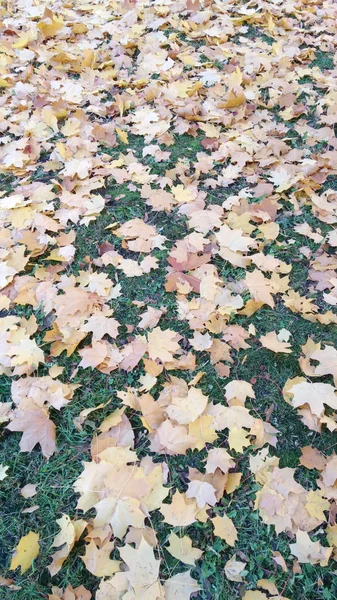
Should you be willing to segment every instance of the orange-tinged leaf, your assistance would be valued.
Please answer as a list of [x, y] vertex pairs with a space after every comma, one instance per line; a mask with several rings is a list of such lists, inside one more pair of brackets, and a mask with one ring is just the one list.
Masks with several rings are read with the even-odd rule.
[[7, 428], [12, 431], [18, 431], [23, 433], [20, 443], [20, 448], [21, 452], [30, 452], [38, 443], [41, 447], [41, 451], [46, 458], [50, 458], [56, 450], [56, 428], [53, 422], [50, 420], [48, 411], [41, 407], [36, 406], [30, 406], [29, 410], [22, 410], [18, 409], [14, 412], [14, 416]]
[[307, 468], [314, 469], [323, 470], [326, 465], [326, 459], [323, 455], [318, 449], [311, 446], [307, 446], [300, 449], [302, 453], [300, 459], [300, 463]]

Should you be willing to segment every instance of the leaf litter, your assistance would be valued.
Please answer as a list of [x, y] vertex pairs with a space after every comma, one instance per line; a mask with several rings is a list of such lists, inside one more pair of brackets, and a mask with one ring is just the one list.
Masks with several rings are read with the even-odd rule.
[[[248, 600], [283, 597], [288, 583], [279, 591], [271, 577], [246, 581], [249, 559], [237, 545], [240, 529], [228, 513], [242, 485], [241, 460], [249, 457], [249, 485], [255, 486], [254, 509], [263, 525], [288, 536], [288, 565], [279, 551], [269, 548], [270, 560], [287, 573], [291, 560], [294, 575], [307, 563], [331, 569], [337, 554], [337, 535], [333, 509], [337, 496], [337, 459], [334, 452], [322, 453], [309, 441], [337, 427], [337, 349], [325, 339], [308, 336], [296, 357], [298, 319], [333, 329], [337, 325], [336, 229], [336, 60], [326, 69], [314, 63], [319, 52], [335, 53], [337, 5], [329, 1], [316, 5], [299, 1], [250, 3], [191, 0], [148, 2], [33, 3], [16, 1], [1, 9], [1, 149], [0, 245], [1, 373], [12, 385], [0, 405], [0, 419], [5, 431], [21, 433], [17, 452], [40, 452], [50, 462], [60, 450], [56, 422], [81, 393], [82, 373], [96, 370], [114, 382], [114, 374], [122, 372], [125, 386], [113, 389], [113, 400], [82, 408], [72, 423], [78, 431], [93, 425], [91, 453], [73, 483], [78, 509], [57, 519], [59, 530], [49, 550], [49, 574], [54, 578], [81, 542], [83, 565], [99, 581], [90, 591], [83, 586], [49, 587], [49, 600], [129, 599], [186, 599], [204, 594], [197, 565], [202, 565], [205, 544], [187, 534], [189, 525], [211, 523], [214, 539], [222, 539], [231, 552], [221, 566], [235, 596]], [[298, 481], [298, 469], [281, 465], [277, 448], [284, 431], [273, 419], [273, 407], [263, 416], [254, 408], [258, 397], [257, 376], [247, 381], [238, 377], [236, 362], [263, 348], [273, 355], [294, 355], [299, 369], [283, 382], [278, 403], [287, 403], [309, 431], [298, 465], [318, 473], [309, 488]], [[40, 554], [39, 534], [31, 530], [18, 541], [9, 569], [27, 571]], [[280, 322], [272, 329], [257, 329], [251, 318], [267, 310], [271, 316], [277, 309], [295, 315], [291, 332]], [[124, 198], [124, 190], [135, 196], [143, 214], [116, 220], [109, 206]], [[164, 305], [137, 295], [139, 281], [162, 282], [158, 273], [166, 275], [161, 290]], [[91, 225], [103, 221], [93, 254], [77, 257]], [[134, 288], [136, 323], [119, 309], [128, 289]], [[173, 151], [182, 137], [198, 141], [200, 148], [193, 157]], [[183, 488], [176, 485], [170, 459], [184, 457]], [[223, 398], [217, 403], [205, 385], [212, 370]], [[25, 500], [39, 494], [39, 485], [28, 482], [19, 491]], [[294, 273], [298, 260], [306, 268], [306, 284], [298, 287]], [[179, 233], [172, 239], [163, 224], [179, 222]], [[1, 464], [1, 482], [15, 479], [10, 468]], [[89, 414], [106, 410], [98, 428]], [[167, 552], [175, 559], [179, 569], [166, 569]], [[0, 586], [17, 589], [12, 580], [1, 577]], [[65, 355], [72, 363], [72, 375], [64, 366]], [[298, 235], [302, 245], [290, 253]], [[39, 510], [37, 505], [21, 512]]]

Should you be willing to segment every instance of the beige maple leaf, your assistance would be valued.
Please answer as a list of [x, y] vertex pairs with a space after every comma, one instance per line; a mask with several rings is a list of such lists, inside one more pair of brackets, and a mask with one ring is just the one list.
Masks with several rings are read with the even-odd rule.
[[237, 531], [231, 519], [225, 514], [222, 516], [218, 515], [211, 519], [214, 527], [214, 534], [222, 539], [229, 545], [233, 547], [237, 538]]
[[195, 579], [190, 576], [190, 571], [185, 571], [187, 572], [177, 574], [167, 579], [164, 585], [165, 595], [165, 600], [188, 600], [192, 594], [197, 592], [202, 589], [198, 584]]
[[290, 545], [291, 553], [297, 558], [300, 563], [320, 564], [322, 567], [327, 565], [333, 549], [332, 547], [323, 547], [318, 541], [312, 542], [308, 534], [304, 531], [299, 530], [296, 534], [296, 543]]
[[226, 393], [226, 397], [229, 402], [234, 399], [238, 400], [243, 406], [247, 397], [251, 398], [255, 398], [255, 394], [252, 386], [250, 383], [243, 380], [233, 380], [225, 386]]
[[21, 487], [20, 493], [25, 499], [30, 498], [36, 495], [37, 491], [37, 485], [35, 484], [26, 484], [22, 489]]
[[200, 559], [203, 553], [200, 549], [192, 547], [192, 540], [187, 535], [182, 537], [178, 537], [175, 533], [172, 532], [168, 539], [170, 545], [166, 547], [166, 550], [175, 558], [186, 564], [195, 565], [196, 560]]
[[180, 349], [178, 342], [181, 336], [171, 329], [161, 330], [158, 326], [148, 334], [148, 349], [149, 357], [153, 360], [158, 359], [164, 363], [173, 360], [173, 357]]
[[206, 473], [214, 473], [218, 467], [222, 472], [226, 474], [230, 469], [235, 467], [235, 462], [229, 454], [224, 448], [211, 448], [208, 453], [206, 461]]
[[21, 452], [31, 452], [38, 443], [41, 447], [41, 451], [46, 458], [50, 458], [56, 450], [56, 429], [55, 424], [49, 419], [49, 412], [44, 408], [38, 406], [32, 401], [26, 410], [17, 409], [13, 412], [13, 416], [11, 421], [7, 428], [11, 431], [17, 431], [23, 433], [20, 443], [20, 448]]
[[291, 403], [296, 408], [308, 404], [313, 414], [320, 418], [324, 412], [324, 404], [334, 409], [337, 409], [337, 397], [335, 393], [335, 389], [332, 385], [323, 383], [317, 383], [301, 382], [291, 387], [289, 391], [293, 396]]
[[196, 521], [197, 506], [195, 500], [188, 500], [185, 494], [176, 491], [172, 497], [172, 504], [162, 504], [160, 511], [164, 516], [165, 522], [175, 527], [179, 526], [184, 527], [189, 525]]
[[95, 506], [97, 513], [94, 522], [95, 526], [103, 526], [108, 523], [110, 524], [114, 535], [120, 539], [122, 539], [130, 525], [137, 528], [143, 527], [146, 514], [141, 509], [141, 503], [137, 498], [129, 497], [124, 497], [118, 498], [110, 496], [99, 501]]
[[325, 375], [329, 374], [333, 375], [335, 384], [337, 383], [337, 350], [333, 347], [327, 344], [324, 349], [317, 349], [311, 354], [310, 358], [319, 362], [320, 364], [315, 367], [315, 375]]
[[89, 544], [86, 545], [86, 553], [81, 558], [89, 572], [98, 577], [112, 576], [116, 572], [120, 570], [120, 561], [110, 559], [110, 555], [114, 548], [114, 542], [106, 542], [102, 547], [98, 548], [92, 539]]
[[273, 290], [271, 283], [271, 281], [264, 277], [264, 276], [260, 270], [256, 269], [254, 271], [246, 273], [245, 282], [253, 298], [257, 302], [261, 302], [268, 305], [273, 309], [275, 304], [271, 293]]
[[204, 411], [207, 405], [208, 397], [203, 394], [201, 390], [191, 386], [186, 397], [172, 397], [172, 404], [166, 408], [166, 412], [171, 419], [182, 425], [194, 422]]
[[128, 567], [129, 571], [126, 571], [126, 575], [131, 585], [134, 589], [146, 586], [150, 586], [156, 582], [159, 576], [160, 560], [157, 560], [154, 555], [154, 549], [143, 537], [137, 549], [127, 544], [119, 549], [120, 555], [121, 557]]
[[211, 506], [215, 505], [217, 501], [215, 494], [216, 489], [209, 483], [206, 481], [194, 480], [189, 483], [186, 493], [186, 498], [195, 498], [198, 508], [203, 508], [207, 503]]
[[292, 352], [290, 344], [279, 340], [276, 331], [271, 331], [264, 335], [259, 338], [262, 345], [266, 348], [276, 353], [290, 353]]

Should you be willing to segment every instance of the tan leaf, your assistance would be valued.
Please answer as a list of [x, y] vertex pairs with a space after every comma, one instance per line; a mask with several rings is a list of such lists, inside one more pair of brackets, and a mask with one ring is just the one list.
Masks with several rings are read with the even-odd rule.
[[180, 349], [178, 342], [180, 338], [179, 334], [169, 329], [163, 330], [157, 327], [148, 334], [148, 349], [149, 357], [153, 360], [160, 359], [163, 363], [173, 360], [173, 355], [177, 353]]
[[323, 470], [326, 465], [326, 459], [323, 455], [318, 449], [311, 446], [306, 446], [301, 449], [302, 454], [300, 458], [300, 463], [307, 468], [314, 469]]
[[289, 545], [292, 554], [298, 558], [299, 563], [320, 564], [322, 567], [327, 565], [333, 549], [332, 547], [322, 547], [319, 542], [312, 542], [309, 536], [306, 532], [299, 530], [296, 534], [296, 543]]
[[203, 553], [200, 549], [192, 547], [192, 540], [188, 536], [178, 537], [175, 533], [171, 533], [170, 537], [168, 538], [169, 544], [165, 549], [175, 558], [186, 564], [195, 565], [196, 560], [199, 560]]
[[201, 588], [195, 579], [191, 578], [190, 571], [186, 571], [186, 572], [175, 575], [166, 580], [164, 584], [165, 594], [165, 600], [189, 600], [191, 594], [198, 592]]
[[292, 352], [290, 344], [279, 340], [276, 331], [272, 331], [263, 336], [259, 338], [262, 345], [266, 348], [276, 353], [290, 353]]
[[126, 575], [130, 583], [133, 588], [147, 586], [147, 587], [155, 583], [159, 576], [159, 572], [160, 560], [155, 559], [153, 547], [143, 538], [137, 550], [127, 544], [119, 549], [121, 557], [128, 567], [129, 571], [126, 571]]
[[43, 455], [47, 458], [50, 458], [56, 450], [56, 429], [54, 424], [49, 418], [49, 414], [47, 410], [32, 403], [32, 407], [27, 410], [15, 409], [13, 418], [7, 428], [12, 431], [18, 431], [23, 433], [20, 443], [20, 448], [21, 452], [31, 452], [36, 444], [40, 444]]
[[211, 519], [214, 527], [214, 534], [224, 540], [229, 546], [234, 546], [237, 539], [237, 531], [231, 519], [225, 514], [222, 516], [217, 516]]
[[120, 570], [120, 561], [110, 559], [110, 555], [114, 547], [114, 542], [106, 542], [102, 547], [98, 548], [92, 539], [89, 544], [86, 545], [86, 551], [85, 555], [81, 557], [89, 572], [98, 577], [112, 576], [116, 572]]
[[197, 509], [196, 502], [192, 500], [188, 501], [185, 494], [176, 491], [172, 497], [172, 504], [163, 504], [160, 509], [160, 511], [164, 516], [165, 522], [175, 527], [179, 526], [184, 527], [189, 525], [196, 521], [196, 515]]

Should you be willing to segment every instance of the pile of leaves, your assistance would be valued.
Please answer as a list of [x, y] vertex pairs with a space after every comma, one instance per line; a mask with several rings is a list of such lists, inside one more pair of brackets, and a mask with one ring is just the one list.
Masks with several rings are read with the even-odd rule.
[[[187, 600], [191, 598], [242, 598], [246, 600], [333, 599], [337, 552], [337, 456], [334, 451], [337, 422], [337, 133], [336, 2], [180, 0], [83, 2], [17, 0], [1, 7], [0, 78], [1, 98], [0, 191], [0, 367], [4, 389], [0, 409], [2, 460], [0, 479], [7, 512], [12, 510], [5, 494], [16, 494], [15, 541], [4, 557], [0, 582], [6, 598], [64, 600]], [[57, 518], [53, 520], [40, 508], [39, 497], [55, 495]], [[255, 565], [254, 547], [261, 529], [266, 537], [264, 564]], [[22, 452], [27, 466], [15, 475]], [[38, 487], [44, 472], [48, 478], [44, 491]], [[31, 470], [29, 456], [38, 462]], [[29, 500], [24, 509], [17, 499]]]

